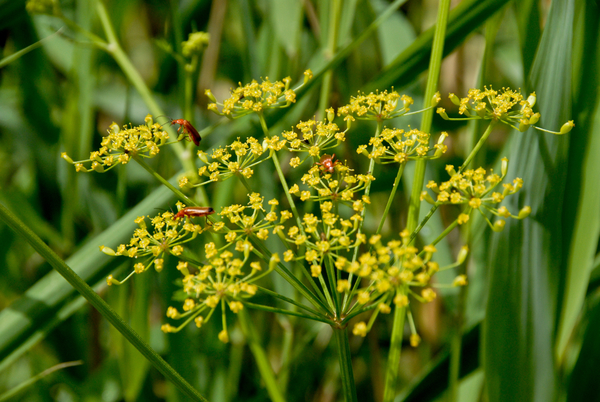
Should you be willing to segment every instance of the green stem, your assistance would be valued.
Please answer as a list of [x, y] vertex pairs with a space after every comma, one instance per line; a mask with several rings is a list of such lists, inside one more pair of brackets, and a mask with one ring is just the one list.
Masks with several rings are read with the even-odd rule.
[[[450, 0], [440, 0], [433, 42], [426, 89], [424, 97], [425, 107], [429, 107], [438, 86], [441, 64], [443, 55], [444, 41], [450, 6]], [[384, 395], [384, 402], [392, 402], [395, 395], [401, 349], [402, 336], [405, 312], [405, 308], [395, 308], [391, 345], [388, 357]], [[420, 159], [416, 163], [412, 189], [409, 204], [409, 208], [407, 220], [407, 229], [410, 233], [416, 228], [419, 220], [420, 206], [420, 195], [423, 185], [426, 167], [426, 159]], [[429, 133], [431, 129], [434, 110], [430, 107], [422, 114], [421, 131]]]
[[[330, 312], [326, 305], [316, 296], [294, 275], [280, 262], [275, 266], [274, 270], [280, 275], [297, 290], [313, 304], [313, 306], [320, 310], [321, 313], [325, 315], [329, 314]], [[268, 258], [264, 260], [270, 259], [272, 255], [264, 246], [261, 242], [256, 242], [252, 243]]]
[[[335, 53], [337, 47], [339, 28], [341, 9], [341, 0], [333, 0], [330, 4], [330, 12], [328, 36], [327, 40], [328, 40], [327, 46], [325, 50], [325, 58], [329, 61]], [[320, 95], [319, 106], [317, 110], [321, 115], [322, 119], [325, 115], [325, 110], [328, 104], [331, 89], [331, 85], [333, 70], [329, 69], [325, 73], [323, 77]]]
[[[376, 132], [373, 138], [377, 138], [380, 134], [382, 130], [383, 126], [383, 121], [379, 120], [377, 123]], [[371, 158], [369, 165], [368, 174], [372, 175], [374, 171], [375, 160]], [[368, 197], [370, 194], [370, 190], [372, 182], [370, 181], [366, 184], [364, 195]], [[359, 248], [359, 244], [357, 244], [354, 249], [353, 257], [352, 261], [356, 261], [357, 256]], [[362, 232], [362, 224], [363, 220], [361, 220], [358, 229], [357, 234], [357, 238]], [[364, 207], [361, 213], [361, 217], [364, 218], [366, 210]], [[352, 276], [348, 279], [351, 280]], [[376, 147], [373, 145], [373, 149]]]
[[142, 158], [138, 156], [134, 156], [133, 159], [141, 166], [164, 185], [168, 188], [179, 198], [188, 206], [198, 206], [195, 202], [184, 194], [170, 183], [154, 170], [150, 166], [144, 162]]
[[[444, 41], [450, 5], [450, 0], [440, 0], [436, 25], [434, 35], [426, 89], [424, 97], [425, 107], [429, 106], [438, 86], [441, 64], [443, 55]], [[426, 167], [426, 159], [419, 159], [416, 164], [407, 220], [407, 228], [411, 233], [416, 226], [419, 218], [420, 204], [420, 194], [423, 185]], [[422, 116], [421, 127], [421, 131], [429, 133], [431, 129], [432, 121], [434, 112], [434, 108], [426, 109]]]
[[[98, 0], [96, 3], [97, 12], [102, 26], [108, 39], [108, 43], [105, 49], [115, 60], [129, 81], [136, 89], [142, 99], [152, 114], [155, 116], [165, 115], [165, 113], [155, 100], [150, 90], [121, 47], [118, 41], [107, 11], [102, 1]], [[194, 162], [185, 151], [184, 147], [180, 142], [173, 144], [175, 152], [186, 171], [195, 171], [196, 169]], [[175, 138], [175, 130], [169, 127], [164, 128]]]
[[105, 318], [147, 359], [166, 377], [184, 393], [193, 399], [199, 401], [208, 401], [201, 395], [145, 342], [141, 339], [139, 335], [80, 277], [52, 250], [32, 231], [10, 211], [0, 204], [0, 218], [16, 232], [22, 235], [39, 254], [83, 296]]
[[[297, 225], [302, 235], [305, 236], [304, 228], [295, 204], [290, 192], [289, 191], [289, 187], [284, 176], [275, 150], [272, 150], [271, 160], [272, 159], [279, 178], [283, 188], [291, 210], [296, 219]], [[266, 138], [269, 138], [269, 132], [263, 113], [258, 113], [259, 118], [263, 132]]]
[[492, 120], [486, 130], [477, 143], [457, 173], [462, 173], [482, 147], [491, 133], [493, 128], [497, 121]]
[[379, 225], [377, 229], [376, 234], [380, 233], [384, 224], [394, 199], [395, 194], [398, 188], [400, 180], [402, 176], [405, 165], [403, 162], [399, 167], [397, 175], [386, 206]]
[[384, 395], [383, 402], [392, 402], [396, 395], [396, 387], [398, 375], [400, 360], [404, 323], [406, 312], [406, 307], [395, 307], [393, 325], [390, 348], [387, 365], [386, 374]]
[[277, 380], [266, 354], [258, 339], [254, 326], [246, 311], [243, 309], [238, 312], [238, 315], [242, 330], [244, 333], [251, 351], [254, 357], [263, 381], [271, 400], [275, 402], [286, 402], [278, 386]]
[[433, 215], [436, 210], [437, 210], [438, 206], [437, 204], [434, 204], [428, 213], [420, 223], [413, 231], [410, 236], [408, 242], [410, 245], [420, 231], [425, 225], [428, 221]]
[[322, 315], [315, 310], [295, 300], [282, 295], [276, 292], [267, 289], [257, 285], [258, 290], [262, 292], [270, 295], [278, 299], [293, 305], [293, 306], [297, 307], [306, 311], [312, 315], [321, 316], [322, 318], [326, 318], [326, 316]]
[[243, 301], [244, 305], [248, 307], [253, 309], [265, 311], [273, 313], [299, 317], [329, 324], [331, 325], [332, 321], [328, 319], [317, 316], [302, 313], [284, 309], [252, 303], [247, 301]]
[[357, 397], [354, 379], [351, 356], [347, 331], [345, 328], [332, 327], [334, 335], [336, 339], [336, 344], [338, 352], [338, 356], [340, 367], [340, 374], [343, 392], [346, 402], [357, 402]]

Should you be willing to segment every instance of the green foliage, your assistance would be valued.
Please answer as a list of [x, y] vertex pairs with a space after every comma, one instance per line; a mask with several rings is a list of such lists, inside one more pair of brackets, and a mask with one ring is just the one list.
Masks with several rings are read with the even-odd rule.
[[[340, 399], [379, 400], [401, 394], [401, 400], [434, 400], [445, 392], [450, 400], [588, 400], [594, 396], [598, 320], [597, 279], [600, 200], [598, 124], [598, 5], [584, 0], [552, 1], [464, 0], [450, 12], [444, 40], [433, 46], [437, 8], [424, 1], [341, 0], [284, 2], [277, 0], [213, 2], [71, 1], [0, 2], [0, 24], [7, 34], [0, 62], [0, 200], [5, 226], [0, 224], [0, 394], [16, 390], [26, 400], [181, 400], [206, 398], [212, 401]], [[234, 247], [242, 237], [241, 258], [253, 272], [208, 309], [184, 294], [188, 266], [172, 256], [180, 250], [189, 267], [207, 267], [212, 248]], [[536, 92], [535, 112], [525, 107], [499, 119], [513, 126], [457, 121], [461, 96], [482, 86], [524, 88]], [[414, 271], [422, 285], [388, 290], [386, 262], [363, 264], [381, 275], [374, 281], [351, 264], [366, 253], [365, 232], [375, 255], [398, 253], [414, 239], [418, 250], [407, 249], [412, 258], [424, 258], [423, 271]], [[138, 217], [159, 215], [186, 234], [156, 257], [149, 245], [146, 254], [121, 248], [143, 224]], [[394, 120], [359, 121], [360, 90], [382, 94], [405, 93], [411, 98], [386, 99], [402, 117]], [[242, 109], [248, 94], [233, 90], [253, 82], [283, 82], [253, 110]], [[334, 202], [319, 185], [357, 176], [355, 203]], [[214, 151], [235, 153], [244, 143], [264, 153], [244, 159], [236, 175]], [[55, 372], [31, 386], [26, 382], [53, 365], [80, 359], [84, 365]], [[347, 215], [348, 226], [313, 226], [308, 216]], [[397, 147], [404, 133], [414, 133], [432, 152]], [[467, 182], [449, 178], [481, 166], [498, 173]], [[235, 226], [236, 216], [253, 214], [261, 218], [261, 231]], [[189, 206], [213, 207], [217, 213], [205, 219], [192, 210], [178, 212], [177, 199]], [[494, 118], [492, 110], [482, 113], [469, 93], [470, 118]], [[512, 188], [491, 190], [502, 177], [523, 177]], [[180, 316], [204, 319], [167, 334]], [[429, 108], [435, 91], [443, 93], [438, 116]], [[106, 289], [106, 276], [115, 285], [131, 272], [134, 278], [121, 286]], [[329, 136], [309, 138], [312, 127], [328, 128]], [[527, 128], [532, 125], [567, 133], [561, 137]], [[421, 80], [435, 46], [427, 88]], [[265, 213], [260, 216], [259, 196], [247, 198], [256, 188], [264, 198]], [[430, 280], [434, 260], [447, 269]], [[330, 232], [344, 233], [341, 251]], [[170, 117], [188, 120], [176, 132]], [[81, 173], [59, 157], [64, 152], [66, 161], [79, 160]], [[315, 185], [302, 187], [304, 174], [310, 174]], [[501, 208], [490, 203], [514, 193]], [[460, 250], [465, 243], [471, 252], [466, 264]], [[80, 292], [102, 313], [86, 308]], [[468, 287], [440, 287], [456, 279]], [[420, 124], [410, 113], [427, 110]], [[161, 274], [134, 274], [161, 266]], [[135, 261], [98, 252], [137, 256]], [[107, 300], [110, 310], [84, 282]], [[236, 95], [237, 109], [224, 101]], [[445, 64], [438, 70], [442, 42]], [[111, 150], [90, 155], [105, 145]]]

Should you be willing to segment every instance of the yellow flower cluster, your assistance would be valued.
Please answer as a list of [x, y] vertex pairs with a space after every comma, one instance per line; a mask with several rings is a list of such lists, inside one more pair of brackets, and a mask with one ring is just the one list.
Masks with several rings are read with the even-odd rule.
[[[374, 181], [375, 177], [370, 174], [352, 174], [350, 169], [345, 165], [337, 161], [332, 161], [333, 174], [322, 163], [313, 165], [306, 174], [303, 175], [301, 179], [302, 183], [308, 186], [309, 190], [302, 191], [297, 183], [290, 188], [290, 193], [300, 197], [303, 202], [309, 199], [321, 201], [330, 200], [336, 202], [343, 202], [348, 204], [356, 202], [355, 197], [356, 193], [362, 192], [370, 182]], [[368, 197], [362, 201], [369, 203]], [[311, 189], [317, 194], [312, 194]]]
[[[353, 310], [375, 308], [377, 313], [372, 315], [369, 324], [362, 322], [355, 324], [353, 331], [354, 335], [365, 336], [372, 325], [378, 313], [386, 314], [391, 312], [392, 303], [398, 308], [408, 307], [410, 301], [409, 296], [420, 302], [424, 303], [433, 301], [437, 295], [430, 283], [431, 277], [438, 271], [453, 268], [464, 262], [467, 254], [466, 248], [459, 253], [458, 261], [445, 267], [440, 268], [438, 263], [431, 260], [437, 249], [432, 245], [425, 246], [421, 251], [411, 245], [407, 245], [409, 236], [408, 230], [400, 233], [402, 240], [391, 240], [386, 245], [382, 244], [380, 235], [373, 236], [368, 240], [371, 250], [360, 255], [357, 260], [353, 261], [339, 253], [330, 255], [335, 260], [334, 267], [349, 274], [348, 279], [338, 280], [336, 289], [339, 293], [350, 294], [354, 296], [354, 305], [349, 308], [348, 314], [352, 314]], [[467, 283], [465, 275], [459, 275], [450, 286], [463, 286]], [[355, 290], [355, 284], [351, 281], [359, 281], [363, 286]], [[410, 328], [415, 336], [414, 324]]]
[[[136, 127], [126, 127], [121, 128], [115, 123], [111, 124], [108, 134], [101, 142], [101, 148], [97, 151], [90, 152], [90, 158], [86, 160], [74, 161], [64, 152], [60, 156], [74, 166], [78, 172], [89, 172], [90, 169], [101, 173], [109, 170], [121, 163], [124, 164], [128, 163], [131, 158], [137, 156], [148, 158], [152, 158], [158, 154], [161, 146], [165, 145], [170, 135], [164, 130], [160, 124], [154, 123], [151, 114], [145, 117], [146, 124]], [[89, 162], [90, 166], [86, 166]]]
[[[372, 93], [367, 95], [359, 94], [355, 97], [351, 97], [350, 103], [338, 109], [338, 116], [345, 116], [345, 120], [349, 122], [356, 119], [365, 120], [372, 120], [379, 121], [391, 119], [404, 115], [410, 111], [410, 107], [414, 102], [412, 98], [406, 95], [399, 95], [396, 91], [388, 92], [387, 91]], [[402, 106], [398, 107], [398, 100], [402, 101]]]
[[[524, 207], [517, 216], [511, 214], [506, 207], [496, 208], [497, 204], [501, 203], [506, 196], [514, 194], [521, 189], [524, 181], [520, 178], [515, 178], [512, 184], [508, 183], [503, 184], [503, 192], [492, 191], [504, 178], [508, 168], [508, 159], [502, 158], [502, 177], [492, 172], [488, 173], [484, 168], [470, 169], [457, 173], [453, 165], [447, 165], [446, 170], [450, 176], [450, 180], [438, 184], [432, 180], [425, 186], [437, 195], [435, 202], [426, 190], [421, 193], [421, 200], [425, 200], [434, 205], [451, 204], [464, 205], [464, 209], [457, 219], [459, 224], [465, 223], [469, 218], [470, 213], [474, 210], [479, 210], [483, 215], [482, 207], [497, 216], [507, 218], [523, 219], [531, 213], [531, 207]], [[500, 231], [506, 223], [500, 219], [493, 224], [488, 221], [493, 230]]]
[[[385, 128], [379, 136], [370, 138], [369, 145], [373, 146], [371, 153], [367, 151], [367, 145], [362, 145], [357, 148], [357, 153], [362, 153], [370, 159], [374, 159], [378, 162], [383, 164], [390, 163], [404, 163], [411, 159], [425, 158], [426, 159], [436, 159], [446, 152], [447, 148], [443, 143], [447, 135], [446, 131], [441, 134], [437, 143], [432, 147], [429, 146], [430, 134], [421, 131], [417, 129], [413, 129], [407, 132], [405, 130]], [[429, 151], [435, 150], [432, 155]]]
[[[264, 214], [265, 211], [263, 207], [264, 197], [257, 193], [248, 194], [249, 202], [247, 206], [236, 204], [224, 207], [219, 214], [224, 218], [228, 219], [230, 223], [235, 225], [239, 228], [234, 230], [229, 230], [225, 236], [225, 240], [229, 243], [233, 243], [242, 239], [246, 239], [250, 236], [255, 236], [259, 239], [265, 241], [269, 236], [269, 230], [276, 234], [283, 229], [283, 226], [276, 224], [277, 220], [281, 224], [293, 216], [289, 211], [281, 211], [280, 216], [277, 215], [276, 209], [279, 203], [276, 199], [271, 200], [267, 203], [270, 205], [270, 212]], [[243, 213], [249, 210], [253, 212], [249, 215]]]
[[485, 87], [483, 91], [479, 89], [470, 89], [466, 98], [460, 98], [451, 92], [448, 97], [455, 105], [459, 107], [459, 114], [466, 116], [465, 118], [449, 118], [444, 108], [438, 108], [437, 113], [443, 118], [447, 120], [461, 120], [482, 119], [502, 122], [522, 132], [526, 131], [531, 125], [539, 130], [556, 134], [565, 134], [571, 131], [574, 126], [573, 120], [566, 122], [561, 128], [559, 132], [555, 132], [547, 130], [534, 126], [540, 120], [540, 112], [534, 113], [533, 108], [537, 100], [535, 92], [530, 94], [526, 100], [521, 93], [508, 88], [503, 88], [499, 91]]
[[[199, 328], [211, 318], [216, 308], [220, 305], [223, 312], [223, 328], [219, 335], [219, 339], [226, 344], [229, 340], [226, 321], [225, 309], [227, 305], [231, 311], [236, 314], [244, 308], [244, 300], [254, 295], [258, 288], [252, 283], [269, 273], [272, 269], [262, 272], [261, 264], [257, 261], [249, 262], [249, 257], [253, 247], [248, 241], [239, 241], [235, 247], [235, 252], [240, 253], [242, 258], [235, 258], [234, 253], [226, 249], [232, 245], [227, 245], [224, 249], [218, 250], [212, 241], [204, 245], [207, 263], [194, 267], [186, 262], [180, 261], [177, 268], [183, 276], [182, 285], [182, 312], [171, 305], [167, 311], [167, 317], [176, 320], [184, 319], [183, 323], [177, 327], [167, 324], [162, 325], [161, 329], [165, 332], [176, 332], [180, 330], [193, 320]], [[248, 264], [250, 268], [250, 272], [245, 268]]]
[[[167, 253], [176, 256], [180, 256], [184, 249], [182, 245], [192, 240], [205, 230], [199, 225], [193, 224], [189, 219], [178, 219], [172, 212], [165, 212], [154, 217], [150, 220], [152, 227], [152, 234], [148, 231], [145, 218], [140, 216], [135, 221], [140, 227], [134, 231], [133, 236], [128, 244], [121, 244], [116, 251], [104, 246], [100, 247], [101, 251], [109, 255], [120, 255], [136, 259], [149, 258], [144, 262], [139, 262], [134, 265], [134, 271], [121, 281], [115, 279], [111, 274], [107, 279], [108, 285], [116, 284], [120, 285], [136, 273], [143, 273], [153, 265], [157, 271], [161, 271], [164, 264], [164, 254]], [[179, 210], [186, 206], [178, 203]]]
[[182, 55], [187, 58], [191, 58], [192, 56], [196, 56], [200, 55], [203, 51], [209, 44], [210, 34], [201, 31], [199, 32], [193, 32], [189, 34], [187, 41], [182, 42]]
[[[333, 212], [334, 204], [328, 200], [320, 204], [321, 215], [320, 219], [312, 213], [307, 213], [302, 216], [302, 228], [292, 225], [282, 237], [287, 243], [288, 249], [284, 254], [284, 261], [288, 262], [294, 260], [306, 260], [311, 266], [312, 276], [317, 277], [321, 274], [321, 266], [326, 256], [332, 253], [334, 254], [341, 251], [346, 251], [350, 248], [365, 242], [365, 237], [356, 235], [358, 231], [358, 222], [362, 219], [358, 210], [348, 220]], [[304, 255], [297, 255], [294, 249], [301, 246], [307, 249]], [[357, 210], [365, 207], [361, 200], [356, 203]]]
[[249, 137], [244, 141], [238, 139], [224, 148], [220, 147], [213, 149], [210, 155], [212, 162], [209, 162], [208, 155], [202, 151], [198, 151], [198, 157], [206, 165], [199, 168], [198, 173], [200, 177], [204, 176], [209, 178], [209, 180], [195, 185], [200, 186], [213, 181], [223, 181], [235, 175], [241, 176], [247, 179], [253, 176], [253, 167], [268, 159], [270, 157], [259, 159], [266, 152], [266, 147], [263, 147], [254, 137]]
[[[328, 109], [327, 114], [328, 122], [314, 120], [302, 121], [295, 126], [301, 134], [299, 135], [293, 130], [283, 132], [282, 135], [288, 142], [288, 150], [292, 152], [306, 152], [313, 157], [317, 157], [324, 151], [335, 147], [341, 142], [345, 141], [345, 135], [347, 130], [341, 132], [337, 124], [333, 123], [334, 114], [333, 109]], [[302, 163], [299, 158], [294, 158], [294, 162], [291, 162], [291, 166], [296, 167]]]
[[[237, 118], [252, 113], [263, 113], [265, 109], [274, 108], [283, 108], [289, 106], [296, 101], [296, 96], [295, 91], [305, 84], [290, 90], [291, 78], [287, 77], [280, 81], [271, 82], [267, 76], [260, 84], [255, 80], [245, 85], [240, 84], [237, 88], [231, 90], [231, 96], [222, 103], [218, 102], [210, 90], [206, 90], [206, 94], [212, 102], [208, 105], [208, 109], [217, 114], [226, 116], [230, 118]], [[306, 70], [304, 84], [312, 75], [309, 70]]]

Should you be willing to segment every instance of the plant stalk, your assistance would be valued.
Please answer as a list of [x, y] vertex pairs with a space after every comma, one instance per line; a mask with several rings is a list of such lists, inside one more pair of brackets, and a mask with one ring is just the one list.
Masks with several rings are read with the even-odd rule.
[[396, 307], [394, 309], [394, 313], [393, 326], [391, 338], [390, 348], [387, 365], [384, 394], [383, 402], [392, 402], [396, 395], [396, 387], [399, 369], [403, 334], [404, 322], [406, 314], [406, 307]]
[[245, 309], [241, 309], [238, 313], [239, 320], [243, 331], [258, 368], [268, 393], [272, 401], [277, 402], [286, 402], [279, 388], [277, 380], [266, 354], [258, 339], [254, 326]]
[[348, 336], [346, 328], [342, 328], [332, 327], [336, 342], [340, 367], [340, 374], [343, 392], [346, 402], [357, 402], [357, 396], [355, 386]]

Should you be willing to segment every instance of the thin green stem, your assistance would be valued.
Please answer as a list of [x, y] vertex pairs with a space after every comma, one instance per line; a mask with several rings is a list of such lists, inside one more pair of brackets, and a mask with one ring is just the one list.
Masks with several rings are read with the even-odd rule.
[[[428, 106], [437, 90], [443, 54], [444, 42], [447, 23], [450, 5], [450, 0], [440, 0], [432, 48], [426, 89], [424, 97], [425, 105], [423, 106]], [[426, 159], [419, 159], [416, 164], [407, 220], [407, 228], [411, 233], [417, 225], [420, 209], [420, 195], [423, 185], [426, 167]], [[425, 110], [422, 116], [421, 127], [421, 131], [429, 133], [431, 129], [432, 121], [434, 112], [433, 107]]]
[[[426, 89], [424, 97], [425, 107], [429, 106], [438, 87], [439, 78], [443, 53], [445, 35], [450, 5], [450, 0], [440, 0], [436, 25], [433, 42]], [[395, 396], [399, 362], [400, 358], [403, 327], [406, 307], [402, 308], [395, 307], [395, 310], [391, 344], [387, 364], [384, 397], [384, 402], [392, 402]], [[412, 189], [409, 204], [409, 208], [407, 220], [407, 231], [412, 232], [416, 228], [419, 220], [420, 206], [420, 195], [423, 185], [426, 167], [426, 159], [420, 159], [416, 163]], [[434, 110], [430, 108], [425, 110], [422, 116], [421, 131], [429, 133], [431, 129]]]
[[[150, 90], [139, 73], [135, 68], [126, 54], [123, 50], [118, 41], [115, 31], [103, 2], [99, 0], [96, 3], [96, 8], [101, 24], [108, 39], [108, 43], [105, 49], [115, 60], [129, 81], [136, 89], [142, 99], [150, 111], [154, 116], [165, 115], [163, 110], [154, 99]], [[173, 144], [175, 152], [186, 171], [195, 171], [196, 169], [193, 161], [180, 142]], [[169, 127], [164, 127], [174, 137], [176, 131]]]
[[322, 318], [326, 318], [325, 316], [312, 309], [293, 299], [284, 296], [276, 292], [274, 292], [260, 286], [257, 286], [258, 290], [262, 292], [270, 295], [285, 302], [289, 303], [299, 308], [304, 310], [313, 315], [322, 316]]
[[[330, 10], [329, 27], [327, 41], [327, 46], [325, 50], [325, 56], [327, 59], [331, 59], [335, 53], [337, 47], [341, 10], [341, 0], [333, 0], [330, 4]], [[325, 115], [325, 110], [328, 104], [331, 88], [331, 83], [334, 70], [330, 69], [325, 72], [323, 77], [320, 95], [318, 111], [321, 119]]]
[[238, 315], [242, 330], [244, 333], [251, 351], [254, 357], [263, 381], [271, 400], [275, 402], [285, 402], [285, 399], [279, 388], [275, 374], [270, 364], [266, 354], [258, 339], [254, 326], [246, 311], [243, 309], [238, 312]]
[[377, 229], [376, 234], [380, 233], [382, 229], [390, 209], [392, 204], [402, 176], [405, 165], [405, 163], [401, 163], [396, 177], [386, 206], [384, 211], [379, 225]]
[[[293, 214], [296, 219], [297, 225], [299, 229], [303, 236], [306, 236], [304, 230], [301, 219], [293, 199], [289, 190], [285, 177], [283, 173], [275, 150], [272, 150], [271, 158], [273, 162], [284, 191], [285, 195], [287, 199]], [[269, 132], [263, 113], [258, 113], [259, 118], [263, 132], [266, 138], [269, 138]]]
[[[358, 225], [358, 230], [356, 236], [359, 237], [362, 232], [362, 222], [363, 224], [366, 208], [361, 211], [361, 219]], [[376, 130], [374, 138], [377, 138], [380, 134], [382, 130], [383, 126], [383, 121], [379, 120], [377, 123]], [[348, 307], [350, 300], [350, 296], [353, 294], [345, 294], [342, 305], [344, 311]], [[354, 248], [352, 262], [356, 261], [358, 254], [360, 243], [359, 245], [358, 241]], [[375, 160], [371, 158], [369, 165], [368, 175], [372, 175], [374, 170]], [[367, 198], [370, 195], [371, 181], [370, 180], [366, 185], [364, 194]], [[350, 274], [348, 280], [351, 284], [355, 275]], [[373, 145], [373, 149], [376, 147]]]
[[[377, 138], [380, 134], [382, 130], [383, 126], [383, 121], [377, 121], [377, 125], [375, 134], [373, 138]], [[369, 175], [373, 175], [374, 169], [375, 161], [374, 158], [370, 160], [368, 172]], [[371, 181], [370, 180], [366, 185], [364, 194], [367, 198], [370, 195]], [[357, 256], [358, 254], [359, 244], [357, 244], [354, 249], [353, 257], [352, 261], [356, 261]], [[365, 219], [361, 219], [356, 236], [358, 237], [362, 232], [362, 224]], [[364, 218], [366, 210], [364, 207], [361, 213], [361, 218]], [[376, 147], [373, 145], [373, 149]]]
[[132, 158], [141, 166], [164, 185], [168, 188], [179, 198], [188, 206], [197, 206], [197, 203], [188, 197], [170, 183], [153, 169], [149, 165], [145, 163], [142, 158], [136, 155]]
[[408, 241], [409, 245], [414, 240], [417, 235], [422, 229], [433, 215], [436, 210], [437, 210], [438, 206], [437, 204], [434, 204], [428, 213], [416, 228], [414, 229], [409, 238]]
[[336, 342], [337, 349], [340, 368], [340, 374], [343, 392], [346, 402], [357, 402], [357, 397], [354, 379], [351, 356], [347, 331], [345, 328], [332, 327]]
[[[326, 315], [330, 313], [326, 305], [317, 297], [280, 262], [275, 266], [274, 270], [279, 274], [289, 283], [313, 304], [322, 313]], [[270, 259], [272, 254], [265, 248], [261, 242], [254, 242], [255, 246], [260, 249], [260, 251]]]
[[486, 130], [477, 143], [457, 173], [462, 173], [473, 159], [485, 143], [490, 134], [491, 134], [492, 130], [496, 123], [493, 119], [488, 126]]
[[97, 295], [91, 287], [80, 277], [52, 250], [32, 231], [10, 211], [0, 204], [0, 218], [17, 233], [21, 234], [40, 255], [82, 295], [104, 317], [152, 364], [175, 385], [184, 393], [193, 399], [199, 401], [208, 401], [189, 384], [140, 337], [101, 297]]
[[394, 317], [390, 348], [386, 371], [384, 395], [383, 402], [392, 402], [396, 395], [396, 386], [398, 375], [400, 360], [404, 323], [406, 312], [406, 307], [394, 307]]
[[337, 271], [334, 267], [330, 256], [326, 256], [325, 261], [325, 265], [331, 292], [333, 296], [334, 302], [334, 310], [336, 313], [336, 317], [339, 317], [341, 314], [340, 294], [337, 290], [337, 278], [336, 271]]
[[17, 386], [0, 395], [0, 402], [4, 402], [13, 398], [26, 389], [34, 384], [38, 381], [47, 376], [58, 370], [83, 364], [83, 361], [79, 360], [80, 361], [74, 361], [62, 363], [56, 365], [51, 367], [21, 383]]
[[331, 325], [334, 323], [331, 320], [317, 316], [294, 311], [285, 309], [262, 305], [257, 304], [246, 301], [243, 301], [244, 305], [250, 308], [269, 312], [291, 316], [295, 316], [311, 320], [322, 322]]

